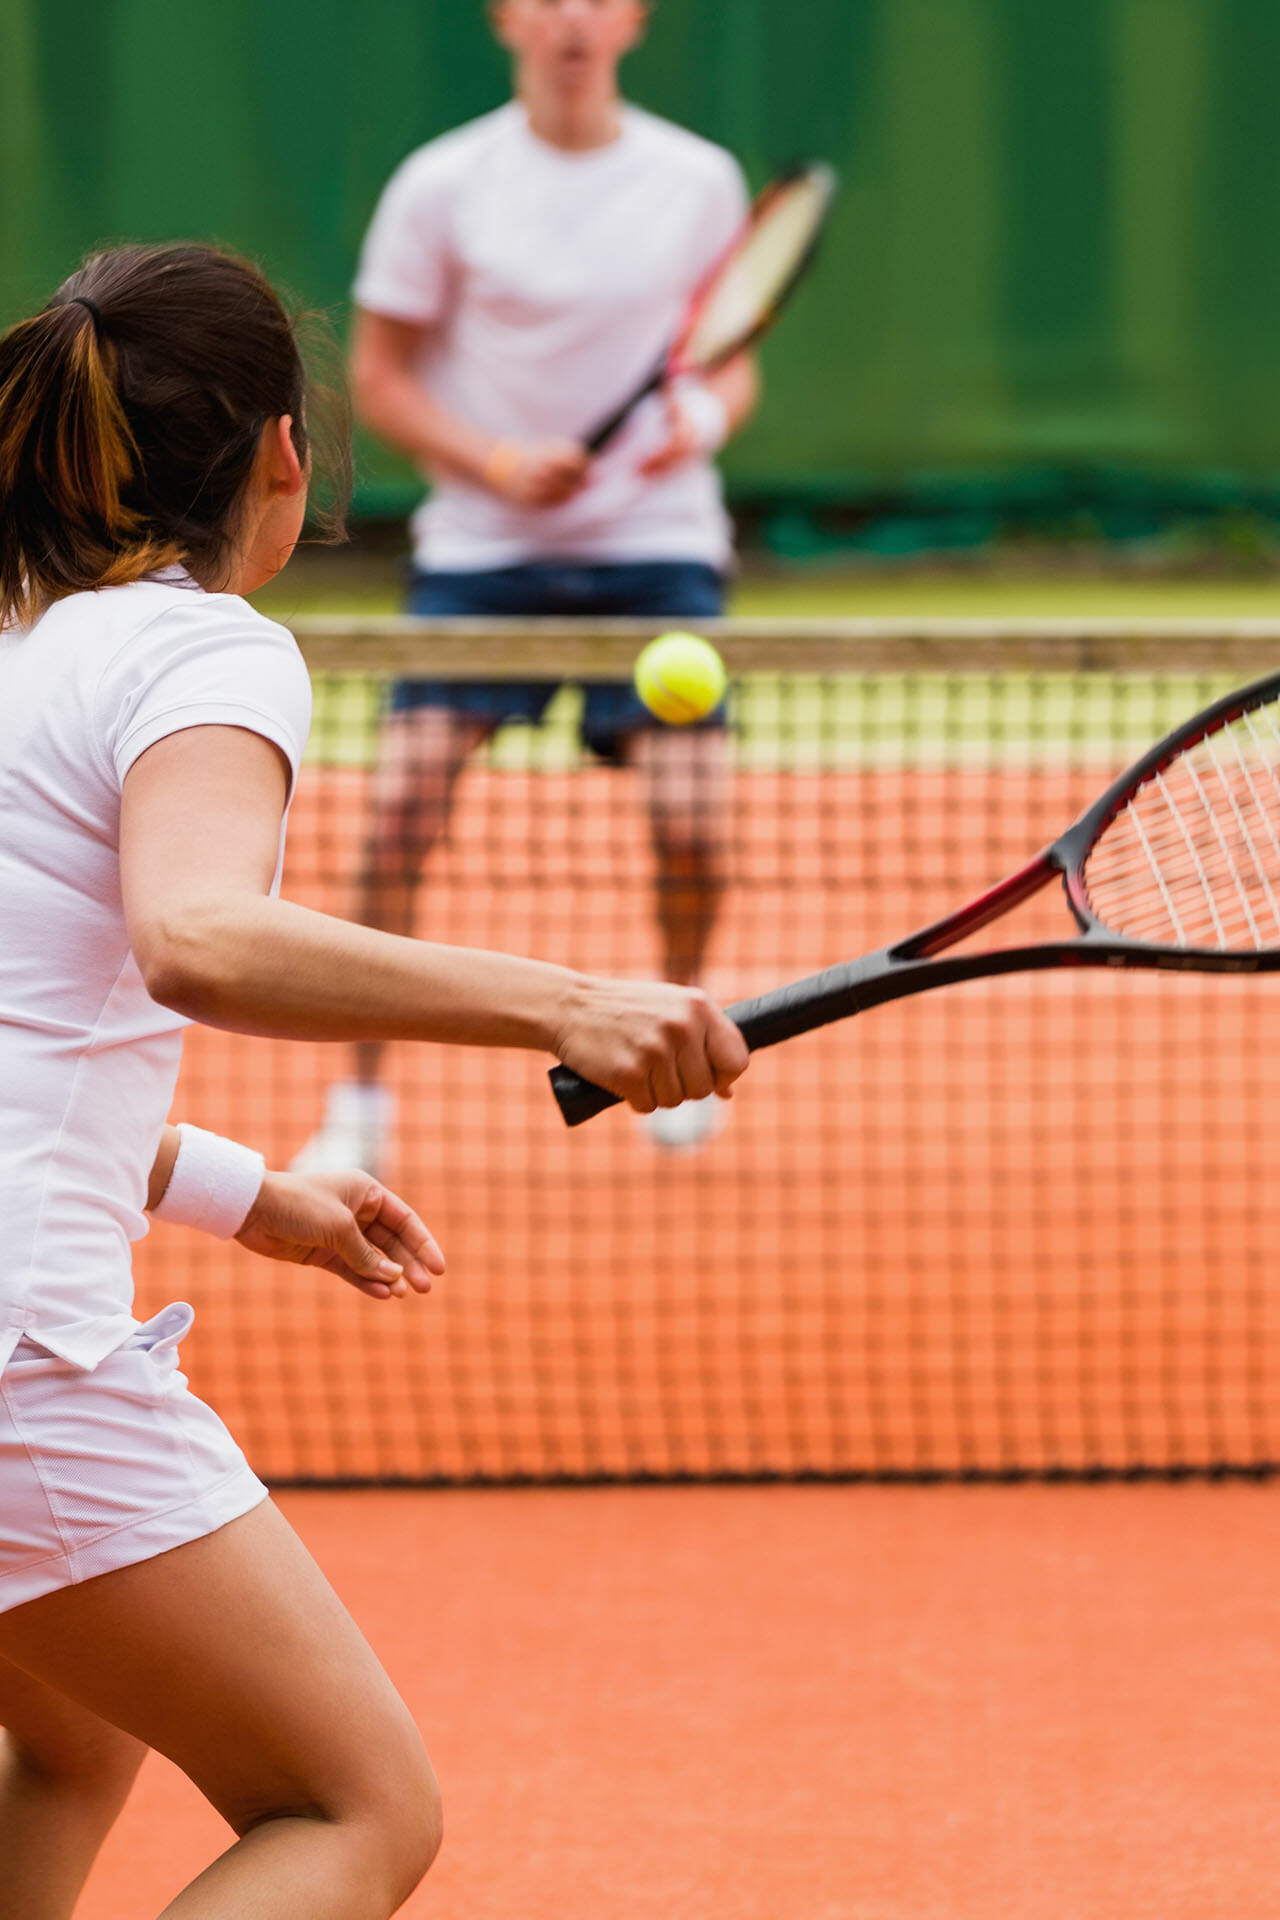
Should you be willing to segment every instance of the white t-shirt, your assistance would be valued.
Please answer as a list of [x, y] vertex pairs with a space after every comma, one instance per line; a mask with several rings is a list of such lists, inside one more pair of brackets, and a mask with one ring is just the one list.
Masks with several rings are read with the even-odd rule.
[[[608, 146], [579, 153], [556, 149], [531, 132], [523, 105], [513, 103], [417, 149], [390, 178], [367, 235], [353, 295], [362, 308], [425, 328], [419, 375], [443, 408], [494, 438], [584, 437], [652, 372], [678, 328], [689, 298], [740, 227], [748, 203], [737, 162], [715, 145], [631, 106], [623, 110], [620, 136]], [[695, 559], [723, 568], [730, 558], [730, 531], [712, 462], [694, 458], [656, 479], [641, 476], [638, 465], [666, 436], [665, 412], [657, 398], [646, 403], [593, 466], [588, 483], [574, 499], [556, 508], [517, 508], [478, 485], [442, 473], [413, 521], [416, 557], [423, 567], [472, 570], [561, 557], [595, 561]]]
[[[310, 721], [310, 684], [293, 637], [238, 598], [204, 593], [179, 574], [56, 602], [32, 628], [0, 633], [0, 1217], [0, 1367], [24, 1332], [75, 1365], [91, 1368], [135, 1331], [129, 1243], [146, 1233], [146, 1186], [173, 1095], [186, 1020], [150, 999], [129, 946], [118, 875], [119, 817], [123, 778], [142, 752], [166, 735], [197, 725], [228, 724], [262, 734], [280, 747], [296, 777]], [[192, 858], [213, 822], [191, 821]]]

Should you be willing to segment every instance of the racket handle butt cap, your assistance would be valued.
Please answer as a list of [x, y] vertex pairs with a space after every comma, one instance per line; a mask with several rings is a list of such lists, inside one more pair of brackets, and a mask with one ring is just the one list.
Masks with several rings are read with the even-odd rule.
[[571, 1069], [562, 1064], [550, 1069], [549, 1077], [554, 1095], [567, 1126], [575, 1128], [611, 1107], [621, 1104], [618, 1096], [584, 1079]]

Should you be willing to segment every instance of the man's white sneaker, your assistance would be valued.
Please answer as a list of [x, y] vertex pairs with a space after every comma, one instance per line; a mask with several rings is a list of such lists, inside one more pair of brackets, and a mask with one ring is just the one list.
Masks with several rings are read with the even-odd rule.
[[647, 1115], [639, 1116], [640, 1129], [658, 1146], [669, 1152], [693, 1152], [721, 1131], [725, 1121], [725, 1103], [715, 1094], [700, 1100], [689, 1100], [674, 1108], [660, 1108]]
[[313, 1133], [290, 1163], [292, 1171], [300, 1173], [326, 1173], [358, 1168], [380, 1179], [386, 1167], [394, 1118], [394, 1101], [389, 1089], [375, 1083], [344, 1082], [333, 1085], [328, 1092], [322, 1125]]

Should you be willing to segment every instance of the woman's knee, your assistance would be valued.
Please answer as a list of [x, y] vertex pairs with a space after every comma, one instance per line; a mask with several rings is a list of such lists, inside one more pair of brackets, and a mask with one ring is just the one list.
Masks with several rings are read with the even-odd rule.
[[380, 1788], [376, 1813], [380, 1831], [380, 1845], [391, 1879], [391, 1891], [398, 1907], [426, 1875], [439, 1851], [443, 1837], [443, 1809], [439, 1786], [426, 1749], [415, 1729], [404, 1745], [404, 1751], [393, 1771], [390, 1792]]
[[439, 1786], [424, 1753], [425, 1773], [410, 1783], [401, 1803], [394, 1811], [392, 1831], [388, 1833], [385, 1856], [390, 1878], [391, 1911], [396, 1912], [425, 1877], [439, 1852], [443, 1837], [443, 1812]]
[[73, 1794], [84, 1801], [95, 1800], [107, 1807], [118, 1807], [127, 1798], [146, 1752], [145, 1746], [111, 1727], [92, 1727], [73, 1734], [66, 1729], [52, 1730], [48, 1736], [10, 1729], [0, 1730], [0, 1755], [16, 1777], [32, 1787]]
[[363, 1885], [380, 1889], [380, 1903], [389, 1915], [399, 1910], [426, 1876], [439, 1851], [443, 1836], [443, 1818], [439, 1790], [428, 1763], [424, 1774], [407, 1780], [401, 1776], [396, 1792], [374, 1804], [350, 1812], [336, 1824], [345, 1829], [359, 1862], [358, 1878]]
[[297, 1790], [254, 1799], [233, 1807], [223, 1804], [219, 1809], [241, 1837], [278, 1819], [310, 1819], [341, 1839], [361, 1883], [381, 1889], [388, 1914], [397, 1910], [427, 1873], [440, 1848], [443, 1835], [443, 1812], [438, 1782], [420, 1736], [407, 1715], [401, 1724], [387, 1726], [375, 1750], [366, 1753], [360, 1765], [339, 1767], [338, 1776], [299, 1784]]
[[147, 1750], [141, 1741], [22, 1670], [0, 1659], [0, 1755], [7, 1769], [31, 1787], [68, 1791], [109, 1804], [123, 1803]]

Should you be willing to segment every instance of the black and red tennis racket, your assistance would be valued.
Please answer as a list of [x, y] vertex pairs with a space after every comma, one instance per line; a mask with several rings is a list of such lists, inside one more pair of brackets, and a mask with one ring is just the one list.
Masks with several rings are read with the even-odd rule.
[[613, 439], [635, 407], [648, 395], [683, 374], [711, 373], [757, 341], [772, 323], [813, 258], [835, 189], [837, 179], [832, 169], [819, 163], [796, 167], [770, 184], [756, 199], [741, 233], [703, 281], [692, 300], [681, 331], [648, 378], [582, 442], [589, 453], [597, 454]]
[[[754, 1051], [899, 998], [960, 982], [1009, 973], [1066, 967], [1112, 967], [1214, 973], [1254, 973], [1280, 969], [1280, 673], [1225, 696], [1171, 733], [1110, 786], [1062, 836], [1021, 869], [953, 914], [887, 947], [726, 1009]], [[1078, 932], [1061, 940], [961, 954], [948, 951], [1043, 889], [1060, 875]], [[617, 1097], [559, 1066], [550, 1075], [565, 1121], [572, 1127], [617, 1103]]]

